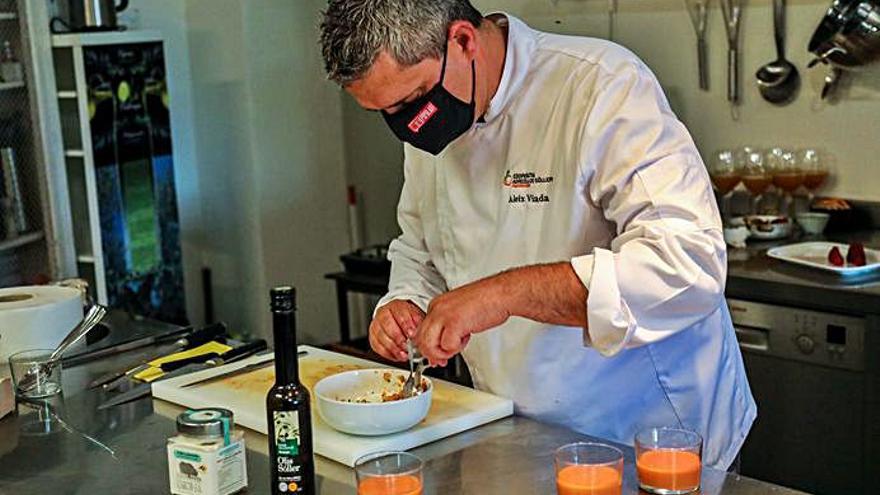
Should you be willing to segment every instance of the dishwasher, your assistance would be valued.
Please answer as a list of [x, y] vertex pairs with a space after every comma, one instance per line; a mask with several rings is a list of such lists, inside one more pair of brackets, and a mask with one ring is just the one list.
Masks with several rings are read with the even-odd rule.
[[865, 318], [841, 315], [733, 299], [728, 302], [752, 391], [758, 407], [758, 417], [741, 452], [741, 474], [817, 494], [866, 494], [866, 452], [867, 408], [865, 402]]

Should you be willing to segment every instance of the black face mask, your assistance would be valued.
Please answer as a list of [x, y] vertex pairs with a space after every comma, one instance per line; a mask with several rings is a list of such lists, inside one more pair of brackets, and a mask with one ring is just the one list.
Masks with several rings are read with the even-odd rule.
[[444, 52], [440, 81], [423, 96], [407, 104], [394, 114], [382, 112], [386, 122], [399, 139], [436, 156], [453, 141], [468, 131], [473, 124], [475, 113], [475, 64], [472, 60], [472, 94], [470, 103], [462, 102], [443, 87], [447, 58]]

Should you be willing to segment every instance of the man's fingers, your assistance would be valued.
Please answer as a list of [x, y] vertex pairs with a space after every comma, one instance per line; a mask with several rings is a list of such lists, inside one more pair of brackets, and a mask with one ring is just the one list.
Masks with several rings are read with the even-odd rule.
[[389, 310], [381, 314], [380, 323], [385, 331], [389, 339], [393, 341], [395, 347], [405, 348], [407, 337], [405, 333], [398, 317], [393, 309], [389, 308]]
[[418, 324], [414, 317], [415, 310], [409, 302], [400, 306], [390, 306], [389, 309], [394, 319], [398, 326], [402, 331], [403, 342], [400, 344], [404, 344], [406, 339], [414, 337]]
[[385, 345], [381, 343], [377, 337], [378, 334], [381, 330], [376, 326], [372, 325], [369, 334], [369, 342], [372, 349], [378, 354], [384, 358], [389, 359], [393, 359], [393, 356], [385, 346]]
[[419, 347], [422, 353], [429, 361], [433, 365], [441, 365], [454, 356], [458, 352], [449, 352], [442, 348], [441, 343], [441, 339], [442, 335], [445, 330], [444, 325], [440, 319], [433, 318], [429, 315], [423, 322], [418, 335], [419, 343]]
[[[405, 348], [399, 345], [389, 334], [389, 330], [387, 327], [383, 327], [376, 335], [377, 340], [386, 348], [389, 355], [388, 358], [397, 361], [402, 361], [408, 358]], [[400, 329], [395, 327], [391, 332], [400, 332]]]
[[461, 331], [452, 327], [446, 327], [441, 334], [440, 343], [442, 350], [448, 353], [459, 353], [463, 348], [466, 342], [467, 335], [463, 336], [461, 335]]

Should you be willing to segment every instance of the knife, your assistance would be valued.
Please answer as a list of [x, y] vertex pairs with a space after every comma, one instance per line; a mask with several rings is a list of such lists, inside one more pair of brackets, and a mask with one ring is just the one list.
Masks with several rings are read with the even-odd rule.
[[[186, 388], [198, 385], [205, 385], [230, 378], [235, 376], [239, 376], [274, 364], [274, 359], [254, 363], [219, 374], [194, 381], [181, 386], [181, 388]], [[298, 357], [302, 357], [307, 355], [308, 351], [298, 351]]]
[[87, 351], [62, 358], [62, 363], [65, 368], [69, 368], [107, 357], [124, 353], [133, 350], [154, 345], [177, 341], [186, 336], [193, 333], [192, 327], [182, 327], [171, 331], [143, 337], [137, 339], [98, 349]]
[[171, 354], [202, 345], [226, 334], [227, 329], [224, 323], [216, 323], [186, 335], [174, 342], [174, 350], [170, 351], [164, 351], [147, 359], [140, 364], [132, 368], [128, 366], [118, 371], [106, 374], [96, 379], [89, 383], [88, 387], [92, 389], [104, 386], [110, 387], [110, 385], [115, 384], [120, 380], [138, 373], [148, 368], [148, 363], [165, 355]]
[[[246, 358], [268, 348], [265, 340], [259, 339], [250, 343], [238, 347], [218, 356], [214, 353], [198, 356], [203, 361], [190, 361], [183, 365], [178, 366], [173, 370], [167, 372], [155, 381], [163, 380], [185, 375], [193, 372], [200, 371], [222, 364], [232, 362]], [[140, 383], [129, 390], [115, 396], [98, 406], [98, 410], [103, 410], [137, 400], [151, 395], [152, 388], [151, 383]], [[210, 362], [219, 363], [211, 366]]]

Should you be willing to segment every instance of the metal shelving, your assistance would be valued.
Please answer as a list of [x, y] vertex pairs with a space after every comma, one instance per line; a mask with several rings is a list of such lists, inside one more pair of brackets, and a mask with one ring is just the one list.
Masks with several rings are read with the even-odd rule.
[[0, 82], [0, 91], [13, 90], [23, 88], [27, 85], [22, 81], [15, 82]]
[[33, 243], [43, 240], [44, 236], [43, 232], [31, 232], [33, 233], [24, 234], [14, 238], [0, 241], [0, 252], [4, 252]]
[[[0, 11], [0, 48], [8, 41], [13, 52], [22, 65], [23, 80], [0, 81], [0, 146], [5, 152], [7, 166], [0, 168], [5, 186], [0, 189], [0, 286], [25, 284], [44, 277], [54, 278], [58, 275], [55, 260], [50, 251], [53, 234], [48, 195], [47, 170], [43, 146], [42, 122], [36, 87], [35, 52], [33, 42], [40, 35], [32, 31], [31, 17], [34, 9], [42, 6], [26, 0], [3, 0]], [[9, 224], [13, 216], [17, 219], [15, 224]]]

